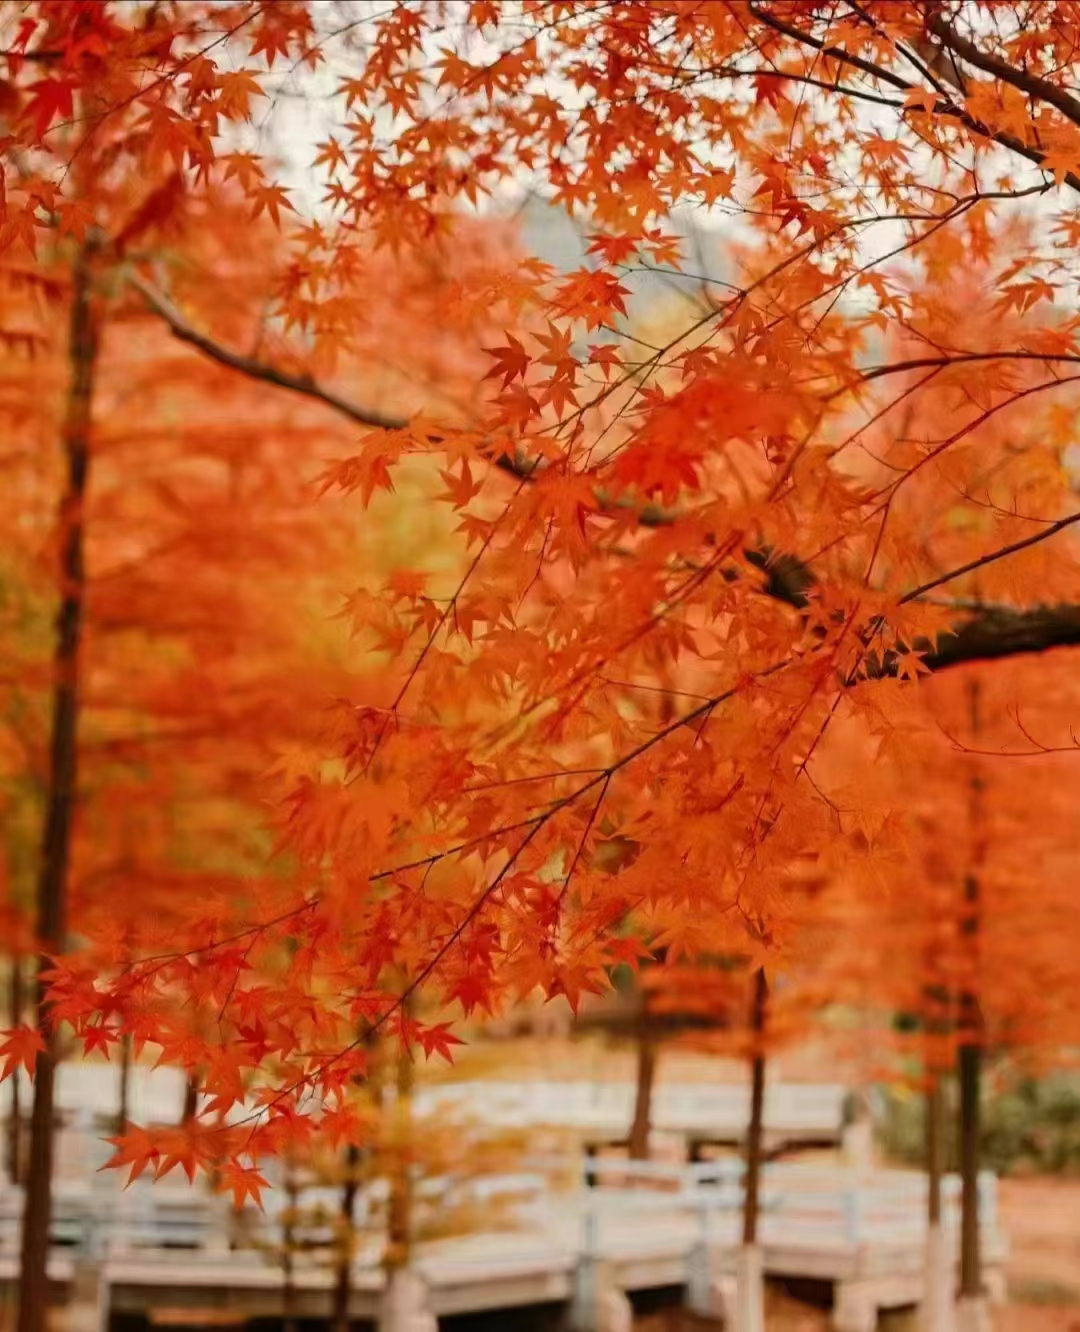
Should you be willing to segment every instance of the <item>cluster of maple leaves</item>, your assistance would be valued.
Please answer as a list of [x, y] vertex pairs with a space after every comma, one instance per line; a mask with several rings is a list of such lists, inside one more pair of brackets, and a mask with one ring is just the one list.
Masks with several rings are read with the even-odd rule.
[[[453, 1019], [540, 992], [573, 1002], [649, 951], [738, 953], [770, 968], [817, 964], [820, 991], [874, 1005], [917, 1004], [932, 959], [952, 990], [977, 989], [1001, 1039], [1044, 1046], [1066, 1039], [1069, 1004], [1022, 1005], [1023, 981], [1041, 972], [1072, 994], [1062, 952], [1069, 819], [1056, 818], [1071, 696], [1057, 659], [973, 666], [1022, 628], [1037, 648], [1077, 640], [1061, 613], [1039, 640], [1032, 609], [1078, 601], [1080, 570], [1068, 547], [1080, 324], [1066, 300], [1080, 176], [1080, 107], [1067, 89], [1079, 16], [1064, 2], [1001, 6], [897, 0], [823, 6], [770, 0], [425, 4], [57, 3], [0, 6], [3, 346], [27, 360], [28, 388], [4, 387], [32, 521], [11, 549], [45, 553], [68, 352], [59, 323], [77, 255], [89, 256], [107, 352], [95, 399], [81, 754], [85, 782], [70, 878], [73, 948], [51, 961], [51, 1014], [93, 1052], [127, 1035], [197, 1073], [207, 1108], [184, 1127], [126, 1133], [115, 1164], [214, 1166], [240, 1199], [258, 1188], [261, 1156], [365, 1132], [351, 1097], [372, 1028], [430, 1055], [451, 1052]], [[330, 126], [311, 154], [325, 197], [307, 204], [275, 175], [250, 122], [322, 87], [331, 73]], [[565, 272], [524, 253], [494, 204], [527, 186], [578, 219], [586, 260]], [[694, 208], [723, 223], [724, 280], [697, 272], [675, 222]], [[681, 294], [669, 328], [638, 337], [631, 295], [641, 273], [668, 280]], [[308, 612], [334, 583], [352, 644], [313, 647]], [[928, 720], [954, 717], [968, 677], [994, 673], [993, 706], [982, 728]], [[1021, 755], [973, 807], [970, 770], [1015, 741]], [[4, 1039], [5, 1070], [34, 1064], [40, 1033], [18, 1025]], [[961, 905], [971, 875], [983, 885], [978, 953]], [[273, 832], [276, 860], [253, 832], [257, 809]], [[927, 940], [952, 919], [949, 958]], [[37, 596], [49, 599], [49, 561], [36, 567]], [[146, 739], [165, 727], [169, 758]], [[1005, 708], [1023, 695], [1025, 728]]]

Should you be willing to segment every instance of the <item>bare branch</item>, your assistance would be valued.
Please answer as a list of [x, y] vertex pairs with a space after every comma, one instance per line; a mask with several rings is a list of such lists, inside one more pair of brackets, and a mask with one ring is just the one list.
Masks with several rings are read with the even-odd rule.
[[[264, 382], [322, 403], [357, 424], [393, 431], [406, 429], [409, 423], [405, 417], [388, 414], [357, 403], [321, 385], [311, 375], [291, 373], [258, 358], [233, 351], [192, 326], [166, 295], [137, 274], [129, 272], [127, 281], [141, 296], [149, 309], [163, 320], [176, 338], [215, 362], [255, 380]], [[528, 479], [535, 469], [530, 462], [499, 452], [488, 459], [493, 465], [520, 479]], [[434, 443], [439, 441], [440, 433], [428, 431], [428, 436]]]
[[129, 273], [127, 281], [142, 297], [147, 306], [165, 322], [177, 339], [191, 346], [207, 357], [250, 378], [262, 381], [321, 402], [358, 424], [390, 430], [401, 430], [409, 423], [403, 418], [389, 415], [358, 405], [323, 387], [307, 374], [293, 374], [253, 357], [234, 352], [194, 328], [166, 296], [137, 274]]

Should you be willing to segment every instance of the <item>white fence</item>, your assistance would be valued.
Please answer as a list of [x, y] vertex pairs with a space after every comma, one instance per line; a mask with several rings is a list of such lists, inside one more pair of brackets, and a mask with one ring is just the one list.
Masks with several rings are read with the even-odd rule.
[[[628, 1082], [465, 1080], [419, 1086], [414, 1097], [419, 1114], [445, 1107], [498, 1127], [529, 1127], [547, 1124], [588, 1131], [627, 1133], [634, 1109], [634, 1085]], [[661, 1085], [654, 1092], [652, 1121], [657, 1130], [739, 1138], [745, 1130], [749, 1109], [749, 1089], [745, 1084]], [[765, 1132], [833, 1138], [839, 1137], [847, 1089], [838, 1084], [768, 1083], [764, 1108]], [[60, 1064], [57, 1075], [56, 1104], [65, 1118], [105, 1124], [115, 1115], [119, 1100], [120, 1069], [116, 1064], [71, 1062]], [[184, 1076], [177, 1068], [137, 1065], [129, 1071], [128, 1114], [135, 1123], [175, 1122], [184, 1100]], [[29, 1105], [30, 1091], [23, 1077], [23, 1105]]]
[[[661, 1213], [697, 1218], [719, 1243], [736, 1224], [742, 1205], [742, 1163], [727, 1161], [688, 1165], [593, 1159], [579, 1168], [601, 1186], [588, 1188], [584, 1176], [569, 1192], [551, 1187], [554, 1174], [567, 1175], [575, 1164], [560, 1158], [532, 1161], [532, 1170], [474, 1180], [470, 1187], [478, 1203], [510, 1199], [517, 1225], [540, 1231], [557, 1225], [565, 1236], [569, 1217], [578, 1225], [577, 1249], [591, 1253], [606, 1225], [633, 1226]], [[98, 1183], [59, 1181], [54, 1193], [53, 1243], [65, 1247], [93, 1247], [97, 1252], [155, 1250], [218, 1251], [280, 1243], [281, 1213], [289, 1200], [280, 1188], [267, 1193], [265, 1215], [249, 1210], [244, 1226], [237, 1226], [228, 1202], [201, 1187], [140, 1180], [124, 1191], [114, 1177]], [[925, 1177], [913, 1172], [881, 1170], [862, 1177], [842, 1168], [777, 1164], [764, 1167], [761, 1188], [761, 1230], [764, 1244], [920, 1244], [926, 1231], [927, 1187]], [[0, 1252], [16, 1250], [23, 1191], [6, 1185], [0, 1189]], [[321, 1211], [326, 1220], [325, 1239], [340, 1202], [335, 1189], [302, 1189], [298, 1203], [309, 1218]], [[980, 1177], [980, 1209], [984, 1231], [997, 1234], [996, 1178], [988, 1172]], [[949, 1175], [944, 1182], [944, 1226], [953, 1231], [959, 1222], [959, 1179]], [[359, 1192], [356, 1214], [360, 1228], [387, 1186], [382, 1181]], [[427, 1180], [417, 1187], [436, 1199], [441, 1181]]]
[[[473, 1081], [423, 1088], [416, 1101], [419, 1111], [440, 1107], [480, 1115], [485, 1123], [508, 1128], [551, 1124], [577, 1130], [626, 1134], [633, 1116], [635, 1088], [632, 1083], [536, 1082]], [[744, 1084], [660, 1086], [653, 1096], [651, 1121], [658, 1131], [707, 1135], [738, 1140], [743, 1136], [749, 1113], [749, 1088]], [[842, 1129], [847, 1089], [837, 1084], [789, 1084], [767, 1085], [764, 1109], [764, 1126], [767, 1133], [837, 1140]]]

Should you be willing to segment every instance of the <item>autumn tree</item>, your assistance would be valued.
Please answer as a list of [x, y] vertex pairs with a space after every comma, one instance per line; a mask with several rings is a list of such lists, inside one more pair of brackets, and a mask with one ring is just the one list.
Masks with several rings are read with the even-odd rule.
[[[1080, 107], [1073, 95], [1077, 14], [1065, 0], [993, 6], [968, 0], [880, 0], [827, 6], [787, 0], [629, 4], [477, 2], [343, 9], [320, 31], [307, 4], [12, 6], [5, 35], [9, 250], [73, 231], [83, 272], [68, 300], [74, 375], [66, 438], [80, 458], [95, 306], [84, 277], [107, 271], [192, 349], [232, 372], [319, 402], [365, 429], [326, 483], [372, 501], [421, 460], [444, 478], [425, 503], [452, 511], [461, 533], [455, 557], [433, 572], [421, 552], [385, 587], [361, 589], [350, 600], [360, 648], [379, 660], [343, 703], [324, 753], [293, 765], [276, 822], [301, 866], [284, 896], [241, 913], [253, 969], [290, 950], [277, 982], [291, 1006], [243, 981], [235, 951], [194, 918], [168, 960], [131, 959], [122, 984], [96, 986], [61, 962], [48, 989], [81, 1035], [106, 1007], [121, 1023], [205, 985], [229, 995], [224, 1017], [277, 1023], [285, 1059], [252, 1045], [236, 1070], [255, 1100], [243, 1135], [209, 1127], [191, 1146], [196, 1161], [251, 1173], [259, 1154], [283, 1149], [314, 1088], [332, 1103], [355, 1072], [355, 1017], [313, 974], [369, 979], [370, 1026], [389, 1025], [418, 988], [470, 1009], [538, 990], [577, 999], [629, 956], [624, 921], [644, 909], [678, 929], [707, 916], [717, 953], [760, 944], [769, 958], [798, 947], [783, 866], [806, 861], [870, 894], [882, 886], [875, 860], [907, 822], [902, 801], [882, 813], [856, 778], [837, 792], [825, 772], [839, 724], [861, 729], [868, 763], [885, 739], [903, 756], [913, 678], [1080, 642], [1070, 454], [1077, 327], [1064, 276], [1076, 238]], [[468, 335], [477, 372], [451, 403], [418, 392], [375, 404], [342, 366], [404, 331], [400, 321], [372, 327], [369, 305], [390, 249], [419, 275], [491, 206], [526, 186], [542, 192], [587, 228], [589, 260], [566, 273], [532, 259], [467, 263], [441, 286], [430, 339]], [[252, 209], [283, 221], [292, 250], [270, 296], [282, 332], [252, 352], [240, 332], [252, 308], [214, 301], [214, 265], [185, 274], [156, 269], [142, 233], [181, 197], [202, 232], [216, 227], [209, 201], [226, 177]], [[317, 218], [229, 133], [289, 69], [324, 61], [337, 89], [316, 157], [328, 196]], [[664, 344], [636, 342], [623, 321], [636, 274], [657, 269], [693, 281], [669, 219], [682, 207], [730, 220], [731, 273], [705, 283], [702, 310]], [[72, 701], [57, 710], [50, 825], [68, 837]], [[675, 716], [660, 725], [633, 706], [635, 692], [675, 661], [686, 681]], [[76, 466], [66, 507], [68, 566], [58, 665], [68, 663], [79, 582]], [[612, 875], [598, 847], [617, 835], [641, 851]], [[55, 951], [59, 920], [43, 911], [38, 931]], [[411, 978], [402, 993], [381, 981], [391, 965]], [[120, 1151], [137, 1162], [154, 1148], [144, 1137]], [[319, 1020], [295, 1017], [303, 993]], [[419, 1020], [410, 1041], [438, 1041]]]

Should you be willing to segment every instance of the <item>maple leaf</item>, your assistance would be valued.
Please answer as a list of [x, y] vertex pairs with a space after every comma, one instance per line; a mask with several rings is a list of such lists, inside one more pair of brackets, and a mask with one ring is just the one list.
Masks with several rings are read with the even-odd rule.
[[266, 96], [255, 72], [250, 70], [239, 70], [218, 75], [217, 80], [217, 106], [223, 116], [230, 120], [249, 120], [251, 115], [250, 100], [253, 96]]
[[601, 367], [605, 380], [610, 380], [612, 374], [621, 364], [621, 359], [617, 347], [611, 344], [602, 344], [589, 346], [589, 358], [590, 364], [595, 364]]
[[616, 265], [625, 263], [634, 255], [644, 239], [640, 236], [610, 236], [598, 235], [591, 237], [586, 252], [601, 254], [605, 263]]
[[217, 162], [225, 167], [224, 180], [236, 178], [246, 193], [250, 193], [264, 178], [264, 167], [255, 154], [237, 151], [220, 156]]
[[283, 208], [290, 211], [295, 211], [294, 206], [289, 202], [285, 188], [274, 184], [269, 185], [254, 185], [248, 193], [253, 202], [251, 217], [255, 218], [265, 209], [276, 227], [280, 227], [279, 210]]
[[1044, 170], [1053, 172], [1055, 184], [1059, 186], [1064, 183], [1067, 176], [1080, 174], [1080, 143], [1049, 150], [1043, 154], [1041, 164]]
[[757, 74], [754, 79], [755, 95], [755, 102], [759, 105], [764, 102], [776, 110], [782, 100], [786, 100], [783, 85], [784, 81], [782, 77], [769, 73]]
[[17, 1027], [0, 1032], [4, 1039], [0, 1047], [0, 1054], [4, 1059], [4, 1065], [0, 1075], [0, 1081], [9, 1077], [21, 1066], [32, 1078], [36, 1065], [37, 1055], [45, 1051], [46, 1047], [43, 1037], [38, 1029], [21, 1025]]
[[928, 114], [934, 112], [939, 100], [939, 95], [936, 91], [917, 87], [906, 91], [904, 98], [904, 110], [918, 110]]
[[466, 458], [462, 464], [460, 475], [448, 470], [440, 470], [439, 475], [448, 487], [437, 499], [450, 502], [455, 511], [464, 510], [475, 496], [481, 492], [484, 478], [474, 479], [471, 472], [469, 462]]
[[416, 1032], [416, 1039], [425, 1053], [425, 1057], [430, 1059], [434, 1054], [440, 1057], [448, 1063], [452, 1063], [453, 1056], [452, 1051], [454, 1046], [464, 1044], [461, 1039], [453, 1034], [451, 1024], [445, 1023], [418, 1028]]
[[254, 1167], [244, 1167], [234, 1161], [227, 1161], [221, 1168], [220, 1177], [217, 1185], [218, 1191], [231, 1193], [233, 1206], [236, 1210], [240, 1210], [249, 1198], [260, 1210], [264, 1210], [261, 1195], [263, 1189], [269, 1187], [268, 1180]]
[[278, 56], [288, 57], [295, 35], [288, 23], [275, 22], [273, 11], [263, 14], [263, 20], [256, 30], [249, 52], [250, 56], [264, 55], [268, 67], [273, 67]]
[[524, 379], [530, 360], [522, 343], [512, 335], [507, 333], [507, 343], [503, 346], [483, 349], [485, 353], [495, 359], [497, 364], [486, 373], [485, 378], [503, 377], [502, 387], [506, 388], [516, 377]]
[[80, 1033], [86, 1053], [93, 1053], [99, 1051], [109, 1058], [109, 1046], [119, 1041], [120, 1036], [117, 1031], [101, 1023], [85, 1026]]
[[348, 166], [348, 155], [340, 143], [331, 135], [326, 141], [317, 145], [319, 151], [313, 160], [313, 166], [325, 165], [332, 172], [339, 166]]
[[617, 314], [625, 315], [626, 307], [623, 298], [631, 293], [613, 275], [599, 271], [579, 270], [568, 277], [555, 293], [555, 301], [561, 312], [567, 319], [582, 319], [590, 330], [611, 324]]
[[150, 1133], [145, 1129], [129, 1125], [125, 1132], [115, 1137], [106, 1138], [107, 1142], [116, 1148], [114, 1154], [99, 1169], [116, 1169], [126, 1166], [131, 1166], [125, 1188], [139, 1178], [150, 1165], [156, 1165], [160, 1155]]

